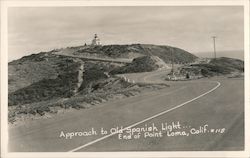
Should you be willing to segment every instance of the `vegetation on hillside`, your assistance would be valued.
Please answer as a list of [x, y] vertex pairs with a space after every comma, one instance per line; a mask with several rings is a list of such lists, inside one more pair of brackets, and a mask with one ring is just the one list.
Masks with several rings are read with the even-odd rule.
[[57, 78], [59, 74], [67, 73], [70, 69], [71, 65], [78, 61], [78, 60], [67, 57], [59, 56], [54, 55], [49, 52], [47, 53], [41, 52], [41, 53], [29, 55], [22, 58], [18, 60], [13, 61], [8, 64], [8, 74], [9, 90], [8, 88], [9, 93], [11, 93], [19, 89], [24, 88], [42, 80], [50, 79], [52, 80]]

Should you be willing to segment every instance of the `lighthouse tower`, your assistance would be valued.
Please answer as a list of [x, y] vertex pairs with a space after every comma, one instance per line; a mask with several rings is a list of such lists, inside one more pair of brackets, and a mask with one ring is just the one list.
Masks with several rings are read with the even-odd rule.
[[92, 44], [90, 45], [96, 46], [97, 45], [101, 45], [100, 39], [98, 37], [96, 33], [93, 40], [92, 39]]

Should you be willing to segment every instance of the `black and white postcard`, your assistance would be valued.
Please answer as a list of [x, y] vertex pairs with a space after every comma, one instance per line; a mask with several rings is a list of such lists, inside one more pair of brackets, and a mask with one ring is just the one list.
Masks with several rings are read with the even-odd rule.
[[1, 1], [1, 142], [2, 157], [6, 158], [13, 157], [249, 157], [249, 23], [249, 0], [235, 1], [164, 1], [43, 1], [34, 1]]

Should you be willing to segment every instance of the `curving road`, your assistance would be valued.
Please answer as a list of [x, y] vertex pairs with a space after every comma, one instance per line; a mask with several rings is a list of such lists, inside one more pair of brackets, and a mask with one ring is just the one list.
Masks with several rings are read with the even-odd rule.
[[[90, 109], [80, 110], [73, 113], [69, 112], [64, 115], [55, 117], [51, 119], [41, 120], [22, 126], [9, 129], [9, 151], [68, 151], [73, 152], [96, 151], [167, 151], [218, 150], [244, 150], [244, 144], [244, 84], [243, 79], [236, 79], [218, 78], [181, 82], [169, 82], [161, 80], [168, 70], [164, 69], [154, 72], [135, 74], [128, 74], [125, 76], [138, 82], [163, 82], [169, 84], [169, 88], [159, 90], [133, 97], [123, 99], [101, 104]], [[101, 128], [108, 129], [123, 126], [123, 129], [127, 127], [136, 128], [140, 128], [154, 124], [157, 126], [166, 123], [179, 122], [183, 126], [200, 129], [200, 126], [208, 125], [208, 128], [219, 129], [225, 128], [225, 132], [219, 134], [209, 133], [196, 135], [169, 137], [166, 133], [161, 137], [125, 140], [118, 139], [118, 134], [94, 135], [86, 137], [82, 136], [73, 137], [72, 139], [65, 139], [60, 136], [61, 131], [66, 132], [87, 131], [93, 129], [99, 132]]]

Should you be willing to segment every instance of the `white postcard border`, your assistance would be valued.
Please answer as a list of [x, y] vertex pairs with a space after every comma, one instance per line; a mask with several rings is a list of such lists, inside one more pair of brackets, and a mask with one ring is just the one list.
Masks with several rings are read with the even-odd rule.
[[[213, 0], [195, 1], [191, 0], [165, 1], [140, 0], [130, 1], [108, 1], [104, 0], [96, 1], [89, 1], [85, 0], [79, 1], [62, 1], [58, 0], [52, 1], [42, 1], [38, 0], [30, 1], [13, 1], [1, 1], [1, 63], [1, 125], [1, 151], [3, 157], [21, 157], [25, 158], [32, 157], [62, 157], [249, 157], [250, 155], [249, 151], [250, 135], [249, 137], [250, 119], [249, 115], [250, 109], [250, 90], [249, 83], [250, 79], [249, 52], [249, 0], [241, 0], [237, 1], [233, 0]], [[244, 6], [244, 50], [245, 72], [245, 86], [244, 84], [245, 90], [245, 151], [203, 151], [173, 152], [175, 151], [167, 152], [83, 152], [79, 153], [65, 152], [54, 152], [50, 153], [46, 152], [42, 153], [40, 152], [38, 153], [34, 152], [30, 153], [26, 152], [13, 152], [9, 153], [7, 150], [8, 138], [8, 120], [8, 108], [7, 104], [8, 100], [8, 39], [7, 12], [9, 7], [50, 7], [81, 6], [236, 6]]]

